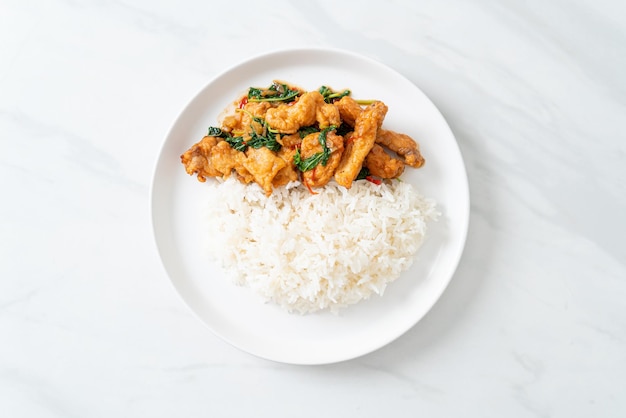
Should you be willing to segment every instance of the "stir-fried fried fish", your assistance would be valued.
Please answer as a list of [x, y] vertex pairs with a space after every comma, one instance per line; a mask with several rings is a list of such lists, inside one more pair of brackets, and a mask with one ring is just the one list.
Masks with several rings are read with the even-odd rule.
[[395, 152], [400, 156], [404, 158], [404, 163], [412, 167], [417, 168], [421, 167], [425, 161], [419, 150], [419, 146], [412, 138], [407, 135], [388, 130], [381, 130], [378, 133], [376, 140], [377, 143], [387, 147], [391, 150]]
[[335, 174], [335, 181], [346, 188], [350, 188], [352, 183], [358, 175], [362, 167], [365, 158], [374, 145], [377, 133], [388, 110], [387, 106], [381, 102], [374, 102], [359, 114], [355, 122], [354, 132], [350, 140], [345, 149], [344, 154]]
[[[329, 97], [328, 90], [306, 92], [298, 88], [291, 89], [287, 84], [275, 84], [260, 95], [250, 96], [234, 104], [230, 113], [223, 117], [219, 128], [209, 128], [209, 133], [180, 156], [187, 174], [196, 175], [199, 181], [204, 182], [207, 177], [225, 177], [235, 174], [240, 181], [247, 183], [256, 182], [268, 196], [276, 188], [301, 179], [309, 188], [322, 187], [333, 178], [339, 184], [349, 189], [363, 168], [367, 168], [369, 175], [384, 179], [398, 178], [403, 172], [405, 164], [419, 169], [424, 163], [424, 159], [419, 150], [419, 146], [410, 136], [381, 128], [388, 109], [384, 102], [374, 101], [365, 107], [345, 93]], [[352, 130], [342, 137], [337, 131], [346, 132], [346, 127]]]
[[[331, 131], [326, 134], [326, 146], [330, 149], [331, 153], [329, 158], [326, 164], [319, 164], [312, 169], [302, 173], [303, 181], [310, 187], [321, 187], [325, 185], [331, 180], [340, 161], [344, 150], [343, 138]], [[305, 137], [302, 142], [301, 149], [302, 158], [306, 159], [318, 153], [323, 152], [323, 148], [319, 141], [320, 133], [312, 133]]]
[[349, 96], [345, 96], [335, 103], [341, 118], [343, 122], [352, 127], [354, 127], [357, 118], [362, 111], [361, 107], [356, 100]]
[[341, 122], [338, 110], [331, 104], [325, 103], [322, 95], [316, 91], [304, 93], [294, 104], [281, 104], [276, 107], [268, 109], [265, 117], [270, 127], [281, 133], [288, 134], [292, 134], [297, 132], [302, 127], [313, 125], [317, 122], [322, 129], [332, 125], [337, 125]]
[[285, 161], [267, 148], [262, 147], [257, 149], [251, 148], [250, 147], [246, 153], [248, 157], [243, 160], [243, 165], [252, 175], [255, 182], [261, 186], [267, 195], [271, 194], [273, 189], [272, 182], [274, 178], [286, 165]]
[[243, 165], [246, 156], [233, 148], [226, 142], [211, 136], [205, 136], [201, 141], [194, 145], [181, 156], [181, 161], [185, 166], [187, 173], [192, 175], [197, 173], [198, 180], [202, 182], [206, 181], [206, 177], [228, 177], [234, 170], [241, 180], [247, 183], [253, 181], [253, 177]]
[[[401, 157], [404, 163], [412, 167], [417, 168], [421, 167], [425, 161], [419, 150], [419, 145], [412, 138], [405, 134], [397, 133], [393, 131], [381, 129], [377, 134], [376, 143], [381, 145], [394, 152]], [[354, 126], [358, 116], [362, 111], [361, 107], [352, 97], [346, 96], [336, 102], [342, 121], [350, 126]], [[399, 163], [389, 162], [396, 167]]]
[[198, 181], [206, 182], [206, 177], [212, 177], [221, 176], [222, 173], [213, 168], [210, 156], [210, 150], [217, 144], [217, 137], [205, 136], [202, 140], [195, 144], [181, 156], [181, 161], [185, 167], [186, 171], [189, 175], [197, 174]]
[[379, 145], [375, 143], [372, 149], [366, 157], [363, 165], [368, 169], [371, 175], [387, 179], [391, 179], [399, 177], [404, 171], [404, 164], [400, 160], [393, 158], [385, 152], [385, 150]]
[[274, 188], [286, 185], [290, 182], [297, 181], [299, 177], [297, 169], [294, 162], [294, 156], [296, 153], [296, 149], [283, 146], [277, 154], [285, 163], [285, 167], [278, 171], [272, 182]]
[[229, 144], [224, 141], [219, 141], [211, 150], [208, 159], [214, 168], [219, 172], [222, 177], [229, 177], [233, 170], [238, 174], [239, 179], [247, 183], [253, 182], [253, 177], [243, 163], [247, 157], [243, 154], [232, 148]]

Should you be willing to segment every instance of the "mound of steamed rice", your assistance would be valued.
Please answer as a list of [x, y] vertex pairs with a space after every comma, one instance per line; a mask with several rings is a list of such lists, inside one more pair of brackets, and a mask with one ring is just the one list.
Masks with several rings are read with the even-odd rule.
[[397, 279], [412, 263], [425, 235], [428, 222], [438, 217], [434, 200], [425, 198], [409, 184], [398, 181], [377, 185], [367, 181], [358, 181], [349, 189], [330, 183], [313, 195], [302, 185], [295, 183], [276, 189], [268, 198], [256, 184], [245, 185], [234, 179], [209, 184], [206, 218], [209, 255], [222, 266], [227, 276], [239, 285], [247, 286], [264, 298], [292, 312], [308, 313], [326, 309], [336, 312], [340, 308], [367, 299], [373, 294], [382, 295], [387, 285]]

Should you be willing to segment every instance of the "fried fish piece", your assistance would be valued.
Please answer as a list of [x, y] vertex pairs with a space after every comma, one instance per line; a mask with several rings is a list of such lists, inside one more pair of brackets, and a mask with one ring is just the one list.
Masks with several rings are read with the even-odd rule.
[[[257, 182], [269, 196], [274, 188], [283, 185], [300, 178], [308, 187], [322, 187], [334, 176], [337, 183], [349, 188], [363, 166], [367, 167], [372, 175], [384, 178], [395, 178], [401, 175], [405, 166], [419, 167], [425, 164], [419, 150], [419, 145], [407, 135], [382, 129], [382, 124], [387, 112], [387, 106], [378, 100], [365, 108], [348, 95], [331, 103], [326, 103], [319, 91], [303, 92], [295, 101], [288, 103], [277, 103], [262, 101], [235, 101], [225, 112], [232, 112], [220, 119], [221, 131], [218, 136], [205, 136], [180, 156], [187, 174], [197, 175], [198, 181], [203, 182], [209, 177], [227, 177], [235, 173], [238, 179], [245, 183]], [[325, 150], [319, 142], [321, 133], [312, 134], [302, 139], [299, 130], [304, 127], [311, 127], [320, 130], [333, 126], [338, 127], [342, 124], [353, 128], [353, 132], [343, 137], [332, 130], [326, 130], [326, 144], [332, 152], [325, 164], [319, 164], [313, 169], [302, 173], [295, 164], [294, 155], [299, 148], [303, 160]], [[276, 140], [282, 147], [275, 152], [263, 145], [260, 149], [258, 137], [267, 135], [268, 130], [276, 135]], [[394, 151], [400, 159], [393, 158], [388, 151]]]
[[204, 136], [202, 140], [190, 147], [185, 153], [181, 155], [181, 161], [185, 167], [186, 172], [191, 175], [196, 174], [199, 182], [205, 182], [207, 177], [229, 177], [234, 170], [242, 182], [248, 183], [254, 180], [249, 171], [244, 167], [243, 162], [246, 158], [244, 154], [234, 149], [225, 141], [218, 137], [212, 136]]
[[336, 126], [338, 127], [341, 123], [341, 118], [338, 109], [332, 104], [326, 103], [321, 95], [318, 92], [319, 98], [317, 103], [316, 116], [316, 121], [320, 130], [331, 126]]
[[[419, 150], [419, 145], [410, 136], [392, 131], [380, 129], [378, 133], [376, 143], [383, 145], [403, 158], [404, 163], [412, 167], [417, 168], [421, 167], [425, 161]], [[350, 126], [354, 127], [358, 116], [363, 110], [359, 104], [350, 96], [345, 96], [334, 103], [339, 111], [342, 121]]]
[[348, 125], [354, 127], [358, 116], [363, 110], [361, 106], [350, 96], [344, 96], [339, 100], [334, 103], [339, 112], [342, 121]]
[[249, 183], [255, 180], [254, 178], [244, 164], [246, 158], [245, 154], [232, 148], [226, 141], [219, 141], [210, 151], [208, 158], [212, 167], [220, 173], [219, 176], [226, 178], [230, 176], [234, 170], [237, 173], [239, 180], [245, 183]]
[[322, 95], [317, 91], [313, 91], [302, 94], [295, 103], [281, 104], [266, 111], [265, 118], [270, 127], [280, 133], [287, 134], [295, 134], [301, 127], [314, 125], [316, 121], [321, 129], [332, 125], [339, 125], [341, 121], [338, 110], [334, 105], [325, 103]]
[[250, 147], [245, 153], [246, 157], [243, 161], [243, 166], [253, 177], [255, 182], [261, 186], [268, 197], [273, 191], [272, 183], [278, 172], [279, 172], [286, 166], [286, 162], [280, 157], [270, 150], [265, 147], [262, 147], [257, 149]]
[[295, 146], [294, 148], [284, 146], [278, 151], [277, 156], [280, 157], [286, 163], [285, 167], [278, 171], [272, 182], [274, 188], [282, 186], [287, 184], [290, 182], [298, 180], [298, 172], [294, 162], [294, 156], [296, 152]]
[[181, 161], [185, 168], [186, 172], [190, 175], [197, 174], [197, 179], [201, 182], [205, 182], [207, 177], [217, 177], [223, 175], [220, 171], [213, 167], [210, 157], [211, 149], [215, 147], [218, 142], [218, 138], [213, 136], [204, 136], [202, 140], [190, 147], [186, 152], [181, 155]]
[[420, 168], [426, 162], [419, 150], [419, 145], [410, 136], [392, 131], [381, 129], [378, 133], [376, 140], [376, 143], [383, 145], [396, 153], [404, 159], [404, 163], [415, 168]]
[[[303, 182], [310, 187], [321, 187], [325, 185], [332, 179], [333, 175], [341, 160], [344, 149], [344, 140], [342, 136], [336, 135], [334, 131], [328, 131], [326, 134], [326, 146], [332, 151], [326, 165], [319, 164], [311, 170], [302, 173]], [[319, 137], [321, 133], [313, 133], [306, 136], [303, 140], [301, 146], [301, 155], [302, 159], [306, 159], [318, 153], [323, 152], [323, 148], [319, 141]]]
[[272, 107], [271, 103], [265, 102], [247, 102], [243, 108], [231, 108], [232, 113], [231, 113], [223, 117], [221, 121], [221, 128], [224, 132], [240, 134], [247, 133], [254, 129], [258, 133], [263, 129], [258, 122], [254, 122], [253, 117], [264, 118], [267, 110]]
[[280, 142], [282, 146], [291, 149], [295, 151], [296, 148], [300, 146], [302, 139], [298, 133], [294, 134], [286, 135], [280, 135], [278, 139], [278, 142]]
[[221, 129], [225, 132], [230, 133], [234, 131], [243, 131], [242, 119], [244, 114], [243, 112], [234, 112], [234, 113], [227, 115], [222, 119], [221, 124]]
[[365, 159], [364, 164], [372, 175], [387, 179], [391, 179], [399, 177], [403, 172], [405, 167], [403, 162], [387, 154], [383, 148], [383, 147], [375, 143], [371, 150], [367, 155]]
[[351, 187], [352, 183], [362, 168], [363, 162], [375, 143], [377, 133], [381, 126], [388, 110], [387, 106], [383, 102], [377, 101], [367, 107], [360, 113], [355, 121], [355, 127], [352, 135], [346, 146], [340, 163], [334, 177], [337, 183], [347, 188]]

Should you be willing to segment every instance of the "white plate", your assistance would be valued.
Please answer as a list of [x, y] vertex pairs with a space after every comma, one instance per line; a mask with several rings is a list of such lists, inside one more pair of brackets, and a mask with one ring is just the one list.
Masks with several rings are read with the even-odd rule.
[[[301, 49], [276, 52], [253, 58], [227, 71], [210, 82], [184, 109], [167, 135], [155, 168], [151, 193], [152, 219], [156, 243], [164, 266], [180, 296], [211, 330], [234, 346], [260, 357], [280, 362], [298, 364], [326, 364], [351, 359], [371, 352], [389, 343], [407, 331], [425, 315], [438, 299], [450, 281], [463, 251], [469, 221], [469, 190], [464, 164], [454, 136], [439, 111], [417, 87], [395, 71], [371, 59], [343, 51], [315, 49]], [[386, 289], [385, 294], [344, 309], [337, 316], [326, 312], [307, 315], [289, 314], [274, 305], [264, 303], [249, 289], [235, 286], [225, 278], [217, 266], [210, 264], [203, 252], [200, 212], [202, 189], [206, 185], [187, 175], [180, 161], [180, 155], [205, 134], [208, 126], [214, 126], [222, 109], [250, 86], [266, 86], [276, 79], [287, 81], [310, 90], [326, 84], [337, 90], [350, 87], [354, 98], [383, 100], [390, 108], [384, 123], [386, 128], [409, 134], [419, 142], [426, 161], [425, 166], [418, 170], [407, 168], [402, 178], [412, 183], [426, 196], [435, 198], [442, 215], [438, 221], [430, 224], [428, 234], [413, 266]]]

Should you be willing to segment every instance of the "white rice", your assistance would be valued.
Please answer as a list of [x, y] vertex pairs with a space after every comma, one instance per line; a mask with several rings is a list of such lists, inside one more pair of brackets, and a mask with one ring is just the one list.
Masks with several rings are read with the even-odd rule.
[[249, 287], [268, 301], [275, 303], [291, 312], [307, 313], [327, 309], [335, 312], [340, 308], [367, 299], [373, 294], [382, 295], [387, 285], [399, 277], [401, 273], [410, 267], [426, 233], [428, 222], [439, 217], [434, 201], [423, 197], [410, 184], [398, 181], [376, 185], [368, 181], [356, 181], [349, 190], [332, 182], [313, 195], [299, 183], [277, 188], [268, 199], [256, 184], [245, 185], [232, 178], [217, 182], [208, 182], [207, 226], [208, 250], [210, 256], [221, 264], [227, 276], [237, 284]]

